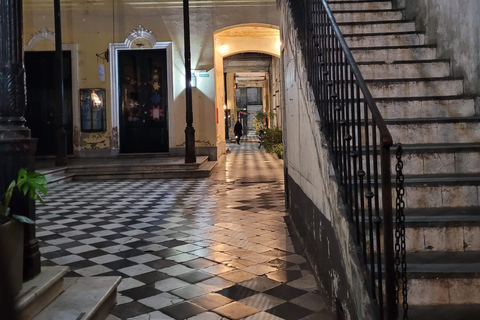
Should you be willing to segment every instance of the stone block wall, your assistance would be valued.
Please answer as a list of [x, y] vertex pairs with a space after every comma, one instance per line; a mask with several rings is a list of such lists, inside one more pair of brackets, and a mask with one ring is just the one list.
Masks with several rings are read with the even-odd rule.
[[408, 19], [415, 19], [416, 23], [416, 29], [426, 32], [426, 43], [431, 44], [436, 44], [438, 49], [438, 57], [442, 58], [451, 59], [452, 63], [453, 76], [464, 76], [465, 84], [465, 92], [468, 94], [480, 95], [480, 18], [480, 2], [477, 0], [464, 0], [460, 1], [442, 0], [393, 0], [394, 5], [399, 8], [405, 8], [405, 17]]

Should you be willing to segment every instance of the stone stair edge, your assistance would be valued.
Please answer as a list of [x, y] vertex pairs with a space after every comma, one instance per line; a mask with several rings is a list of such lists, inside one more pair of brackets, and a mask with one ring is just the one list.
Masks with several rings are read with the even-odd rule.
[[390, 62], [382, 61], [366, 61], [356, 62], [358, 66], [365, 65], [398, 65], [419, 64], [424, 64], [445, 63], [450, 63], [450, 59], [431, 59], [427, 60], [402, 60]]
[[[116, 292], [118, 286], [122, 279], [122, 277], [116, 276], [100, 277], [79, 277], [77, 278], [65, 277], [64, 290], [62, 294], [44, 309], [35, 317], [33, 319], [41, 320], [60, 319], [57, 317], [52, 318], [52, 313], [59, 309], [66, 312], [75, 308], [80, 308], [83, 312], [85, 307], [91, 308], [86, 312], [80, 313], [79, 317], [84, 320], [99, 319], [96, 314], [108, 301], [112, 302], [116, 301], [116, 296], [113, 296]], [[88, 304], [94, 301], [83, 302], [79, 300], [78, 294], [75, 294], [76, 287], [84, 285], [89, 282], [108, 286], [106, 290], [105, 287], [98, 289], [99, 291], [103, 290], [100, 300], [95, 300], [94, 305]], [[62, 304], [69, 307], [69, 309], [63, 309]], [[108, 312], [113, 304], [108, 308]], [[86, 299], [91, 298], [90, 296]], [[86, 292], [82, 290], [81, 292]], [[69, 304], [69, 299], [71, 300]]]
[[411, 23], [415, 23], [415, 20], [413, 19], [407, 19], [405, 20], [381, 20], [375, 21], [355, 22], [338, 22], [337, 24], [340, 26], [359, 25], [363, 25], [382, 24], [401, 24], [405, 23], [406, 24]]
[[[26, 289], [26, 292], [20, 293], [16, 302], [16, 306], [17, 310], [22, 310], [28, 306], [44, 293], [46, 292], [69, 272], [70, 268], [67, 266], [53, 266], [51, 267], [42, 267], [42, 272], [54, 273], [54, 276], [40, 286], [37, 285], [31, 288]], [[35, 279], [28, 281], [23, 284], [24, 288], [28, 287], [30, 283], [34, 283], [39, 280]]]
[[399, 32], [388, 32], [368, 33], [348, 34], [343, 34], [344, 39], [345, 38], [358, 37], [365, 37], [384, 36], [389, 36], [408, 35], [425, 35], [425, 32], [413, 31], [403, 31]]

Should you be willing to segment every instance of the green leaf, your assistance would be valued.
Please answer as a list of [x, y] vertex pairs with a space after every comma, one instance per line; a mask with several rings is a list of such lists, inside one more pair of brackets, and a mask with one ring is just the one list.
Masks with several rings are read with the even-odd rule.
[[7, 190], [4, 197], [5, 199], [3, 204], [2, 205], [2, 211], [0, 212], [4, 213], [5, 216], [8, 216], [9, 212], [9, 210], [8, 210], [11, 197], [12, 197], [13, 190], [16, 184], [15, 181], [12, 181], [7, 189]]
[[40, 173], [36, 172], [28, 172], [24, 169], [20, 169], [18, 174], [17, 187], [25, 196], [28, 192], [28, 196], [32, 199], [36, 200], [43, 201], [43, 200], [40, 194], [47, 195], [47, 190], [45, 186], [47, 185], [47, 181], [44, 175]]
[[13, 218], [23, 223], [31, 224], [35, 224], [35, 222], [29, 218], [24, 216], [16, 215], [12, 215], [12, 219]]

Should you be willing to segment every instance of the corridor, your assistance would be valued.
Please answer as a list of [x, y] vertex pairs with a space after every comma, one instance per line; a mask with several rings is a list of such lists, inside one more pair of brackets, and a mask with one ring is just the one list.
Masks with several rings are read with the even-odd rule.
[[285, 220], [283, 176], [283, 161], [257, 148], [257, 143], [243, 141], [241, 145], [228, 144], [231, 150], [217, 166], [210, 178], [193, 180], [187, 179], [92, 182], [71, 182], [50, 188], [45, 202], [37, 205], [37, 236], [40, 241], [43, 266], [61, 265], [70, 266], [69, 277], [118, 276], [123, 278], [118, 288], [117, 304], [106, 319], [193, 319], [197, 320], [236, 319], [263, 320], [286, 319], [333, 319], [317, 286], [309, 265], [301, 254], [297, 240], [290, 237]]

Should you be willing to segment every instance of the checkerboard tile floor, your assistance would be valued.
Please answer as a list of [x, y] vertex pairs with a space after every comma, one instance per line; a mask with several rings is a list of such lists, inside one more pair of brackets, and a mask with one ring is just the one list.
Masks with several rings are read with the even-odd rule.
[[45, 202], [37, 205], [37, 233], [44, 266], [59, 265], [69, 266], [71, 270], [67, 276], [81, 277], [104, 276], [121, 276], [123, 280], [118, 288], [118, 302], [107, 319], [209, 319], [289, 320], [304, 319], [333, 319], [317, 286], [309, 265], [293, 243], [285, 224], [283, 180], [283, 163], [270, 154], [258, 149], [256, 142], [231, 146], [231, 151], [210, 178], [193, 180], [184, 179], [172, 180], [72, 183], [63, 184], [51, 188]]

